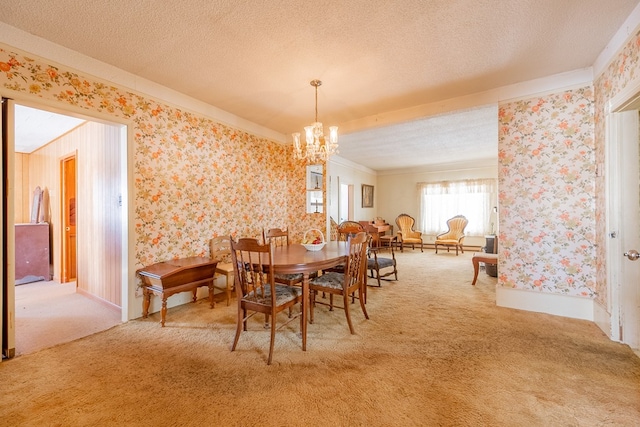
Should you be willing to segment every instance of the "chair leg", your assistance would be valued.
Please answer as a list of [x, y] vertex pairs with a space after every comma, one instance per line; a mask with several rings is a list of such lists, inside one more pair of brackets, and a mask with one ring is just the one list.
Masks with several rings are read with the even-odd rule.
[[[344, 292], [343, 299], [344, 309], [347, 321], [350, 331], [351, 334], [355, 334], [350, 315], [350, 311], [349, 306], [350, 306], [349, 301], [349, 295], [345, 293]], [[361, 305], [363, 305], [362, 299], [361, 301]]]
[[363, 294], [366, 293], [366, 289], [364, 290], [361, 288], [359, 288], [359, 292], [360, 296], [359, 301], [360, 299], [360, 305], [364, 315], [366, 319], [369, 319], [368, 313], [367, 313], [365, 305], [365, 301], [366, 299]]
[[479, 262], [475, 257], [471, 259], [473, 260], [472, 261], [474, 269], [474, 275], [472, 283], [472, 285], [475, 285], [476, 283], [479, 270]]
[[313, 325], [314, 318], [314, 314], [315, 298], [317, 291], [311, 290], [309, 292], [309, 300], [310, 298], [309, 305], [310, 305], [309, 310], [309, 323]]
[[239, 308], [238, 310], [237, 325], [235, 337], [231, 348], [231, 352], [235, 350], [241, 333], [244, 325], [244, 329], [246, 332], [246, 322], [242, 319], [244, 319], [244, 310], [243, 310]]
[[270, 365], [272, 360], [272, 356], [275, 342], [276, 324], [275, 317], [275, 313], [272, 317], [271, 326], [271, 333], [270, 346], [268, 360], [267, 364]]
[[231, 293], [233, 285], [234, 276], [233, 273], [231, 274], [226, 276], [226, 303], [228, 307], [230, 304], [231, 297]]

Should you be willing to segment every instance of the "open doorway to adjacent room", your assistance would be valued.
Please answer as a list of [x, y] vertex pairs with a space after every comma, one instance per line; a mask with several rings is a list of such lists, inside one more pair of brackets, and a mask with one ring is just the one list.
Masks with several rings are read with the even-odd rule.
[[[12, 205], [13, 221], [6, 219], [7, 227], [26, 229], [47, 228], [46, 244], [30, 248], [30, 233], [16, 233], [14, 248], [9, 242], [6, 250], [15, 252], [15, 287], [3, 303], [15, 314], [14, 331], [4, 322], [2, 335], [14, 336], [13, 356], [25, 354], [107, 329], [120, 323], [127, 312], [126, 284], [123, 261], [127, 239], [126, 221], [127, 217], [127, 135], [126, 126], [32, 104], [11, 103], [14, 130], [4, 153], [13, 159], [14, 184]], [[28, 271], [34, 263], [46, 263], [46, 273], [32, 274]], [[5, 286], [14, 286], [11, 280]], [[41, 197], [34, 197], [39, 190]]]

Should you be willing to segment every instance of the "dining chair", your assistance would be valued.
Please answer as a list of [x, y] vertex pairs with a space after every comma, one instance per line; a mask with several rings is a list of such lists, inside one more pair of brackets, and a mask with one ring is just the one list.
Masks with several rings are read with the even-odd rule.
[[229, 236], [219, 236], [209, 240], [210, 258], [218, 260], [215, 272], [216, 275], [224, 275], [225, 279], [225, 285], [223, 286], [217, 284], [221, 276], [214, 276], [214, 289], [218, 289], [224, 291], [226, 296], [226, 303], [229, 307], [234, 281], [234, 271], [231, 259], [230, 240]]
[[[369, 245], [367, 253], [368, 258], [367, 261], [367, 266], [371, 278], [375, 278], [377, 281], [377, 286], [381, 288], [381, 279], [389, 276], [394, 275], [396, 281], [398, 280], [397, 271], [397, 264], [393, 245], [385, 246], [377, 245]], [[382, 256], [387, 253], [391, 256]], [[382, 274], [381, 270], [385, 270]], [[387, 281], [391, 279], [383, 279]]]
[[[355, 333], [350, 314], [350, 307], [349, 298], [357, 292], [362, 311], [366, 319], [370, 319], [365, 306], [365, 287], [367, 251], [367, 242], [368, 236], [366, 232], [359, 232], [354, 236], [348, 238], [349, 253], [345, 265], [344, 273], [334, 272], [328, 272], [314, 279], [309, 281], [310, 301], [310, 323], [313, 323], [314, 317], [314, 308], [315, 304], [328, 305], [331, 312], [334, 307], [344, 309], [351, 335]], [[316, 294], [319, 292], [325, 292], [331, 295], [337, 295], [342, 296], [343, 302], [343, 306], [337, 306], [332, 303], [321, 302], [316, 300]]]
[[[350, 237], [354, 236], [358, 233], [365, 231], [363, 225], [358, 222], [352, 221], [342, 221], [338, 226], [337, 233], [338, 237], [337, 241], [347, 241]], [[324, 270], [326, 272], [334, 271], [333, 272], [343, 273], [345, 268], [344, 264], [340, 264], [328, 269]]]
[[[302, 309], [303, 293], [301, 287], [288, 286], [275, 283], [273, 261], [273, 245], [265, 243], [261, 244], [258, 239], [248, 238], [241, 238], [236, 242], [231, 239], [231, 254], [235, 275], [235, 286], [238, 303], [237, 326], [234, 340], [231, 351], [236, 349], [242, 331], [247, 331], [248, 321], [254, 314], [263, 313], [270, 324], [270, 344], [267, 364], [271, 365], [274, 347], [276, 330], [281, 328], [296, 318], [300, 317], [300, 328], [302, 332]], [[290, 315], [280, 326], [276, 327], [276, 320], [277, 314], [300, 303], [300, 309], [296, 315]]]
[[350, 236], [353, 236], [360, 232], [364, 231], [363, 225], [355, 221], [351, 221], [347, 220], [340, 223], [337, 228], [338, 238], [339, 241], [347, 241]]
[[[283, 230], [280, 228], [272, 228], [267, 230], [263, 229], [263, 241], [268, 244], [272, 244], [276, 247], [289, 245], [289, 234], [288, 230]], [[303, 280], [303, 273], [298, 273], [294, 274], [275, 274], [275, 282], [291, 286], [301, 284]], [[316, 277], [318, 273], [311, 273], [309, 277]]]
[[464, 254], [463, 242], [465, 237], [464, 231], [468, 223], [468, 221], [466, 217], [462, 215], [457, 215], [447, 220], [448, 231], [438, 234], [434, 243], [435, 247], [435, 253], [438, 254], [438, 246], [445, 246], [448, 252], [453, 245], [456, 249], [456, 257], [459, 249]]

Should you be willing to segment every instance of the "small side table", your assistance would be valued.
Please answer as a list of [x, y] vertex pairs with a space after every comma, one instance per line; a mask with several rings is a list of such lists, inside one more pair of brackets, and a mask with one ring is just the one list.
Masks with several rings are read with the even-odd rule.
[[215, 305], [213, 298], [214, 291], [213, 287], [215, 270], [218, 260], [202, 257], [192, 257], [157, 263], [143, 268], [137, 271], [143, 282], [143, 317], [147, 318], [152, 294], [162, 297], [161, 326], [164, 328], [167, 308], [166, 301], [168, 297], [179, 292], [192, 291], [194, 303], [196, 299], [196, 292], [198, 287], [207, 285], [209, 289], [209, 301], [212, 309]]
[[382, 247], [387, 246], [391, 247], [392, 246], [397, 247], [397, 235], [390, 234], [388, 235], [384, 234], [386, 235], [382, 235], [379, 237], [380, 241]]

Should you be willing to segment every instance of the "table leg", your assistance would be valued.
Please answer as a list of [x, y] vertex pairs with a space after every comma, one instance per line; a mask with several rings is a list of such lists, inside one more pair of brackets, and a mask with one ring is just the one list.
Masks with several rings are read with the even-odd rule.
[[309, 272], [304, 272], [302, 286], [303, 296], [301, 309], [302, 311], [302, 350], [306, 352], [307, 330], [307, 314], [309, 303]]

